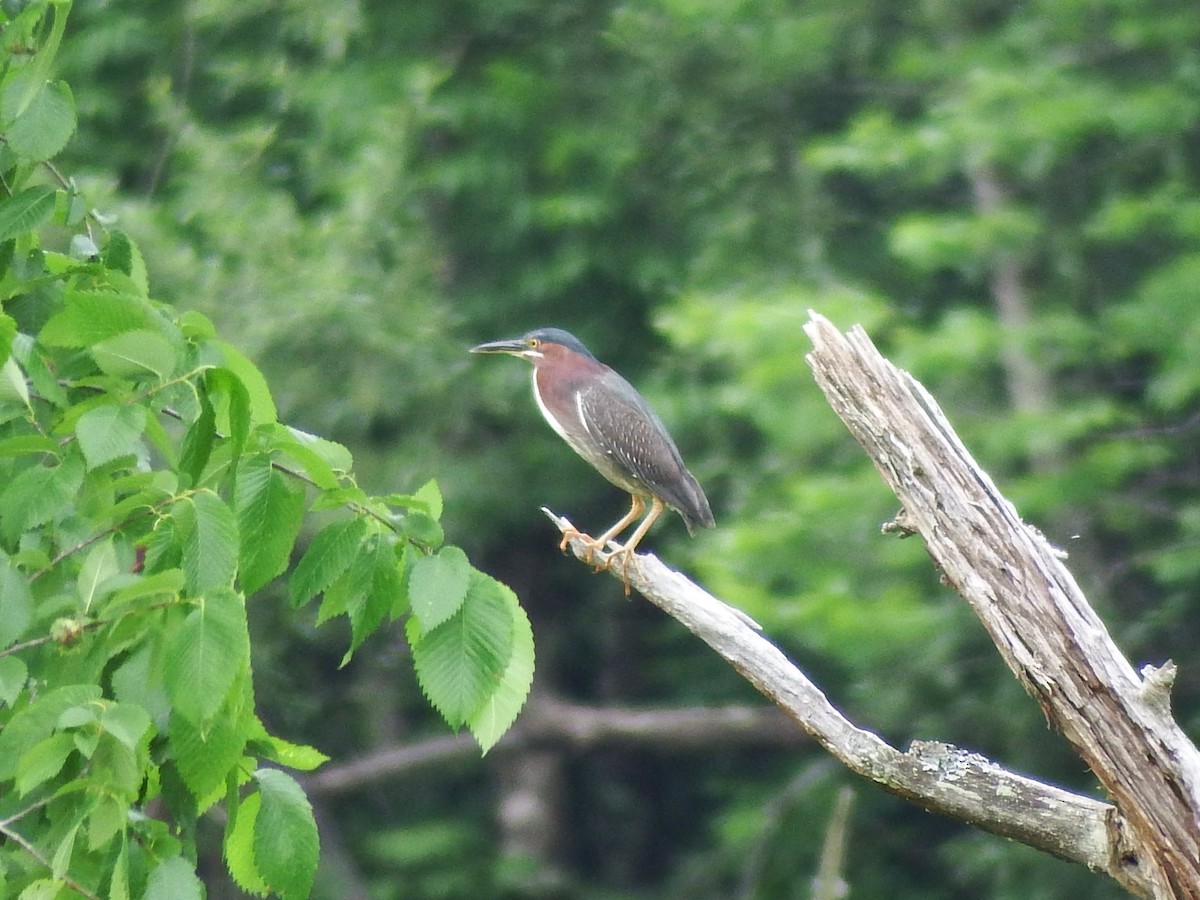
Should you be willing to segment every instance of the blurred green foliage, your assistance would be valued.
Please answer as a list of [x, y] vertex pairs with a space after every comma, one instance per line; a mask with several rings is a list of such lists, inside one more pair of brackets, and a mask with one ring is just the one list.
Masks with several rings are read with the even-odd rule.
[[[750, 702], [748, 690], [682, 634], [554, 552], [554, 533], [536, 510], [545, 503], [590, 529], [618, 517], [625, 501], [570, 454], [536, 415], [521, 367], [474, 365], [465, 347], [548, 323], [567, 327], [650, 395], [713, 501], [719, 528], [686, 542], [676, 520], [657, 528], [649, 545], [755, 616], [855, 719], [900, 743], [915, 737], [949, 740], [1058, 783], [1089, 791], [1094, 783], [1012, 680], [963, 604], [938, 582], [919, 545], [878, 536], [895, 503], [811, 383], [800, 326], [812, 307], [846, 328], [857, 322], [934, 393], [972, 451], [1029, 520], [1071, 553], [1071, 567], [1133, 663], [1180, 662], [1173, 706], [1186, 730], [1200, 734], [1196, 599], [1200, 594], [1200, 373], [1193, 355], [1200, 328], [1200, 20], [1185, 0], [1048, 2], [683, 2], [560, 4], [466, 0], [433, 4], [113, 0], [77, 8], [61, 55], [78, 104], [80, 136], [64, 160], [98, 210], [137, 237], [161, 297], [204, 313], [267, 373], [284, 420], [349, 444], [371, 490], [407, 492], [436, 474], [446, 496], [446, 532], [481, 566], [515, 588], [533, 617], [542, 688], [605, 704]], [[820, 769], [820, 753], [716, 750], [664, 760], [634, 751], [565, 756], [560, 856], [532, 863], [567, 871], [572, 896], [805, 896], [840, 772]], [[263, 609], [251, 611], [258, 693], [276, 730], [342, 758], [436, 731], [402, 666], [401, 639], [369, 639], [348, 671], [332, 675], [345, 643]], [[480, 770], [455, 770], [373, 791], [368, 803], [332, 802], [323, 824], [353, 836], [350, 863], [375, 896], [495, 895], [508, 871]], [[856, 897], [1050, 897], [1116, 895], [1101, 878], [922, 813], [864, 786], [854, 812], [847, 877]]]

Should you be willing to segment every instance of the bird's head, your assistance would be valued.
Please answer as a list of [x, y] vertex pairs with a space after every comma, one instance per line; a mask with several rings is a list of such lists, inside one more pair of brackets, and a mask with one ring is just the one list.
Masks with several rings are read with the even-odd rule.
[[568, 332], [558, 328], [540, 328], [529, 332], [519, 338], [496, 341], [481, 344], [471, 348], [471, 353], [501, 353], [524, 358], [536, 366], [545, 364], [569, 362], [573, 360], [595, 362], [595, 358], [580, 341]]

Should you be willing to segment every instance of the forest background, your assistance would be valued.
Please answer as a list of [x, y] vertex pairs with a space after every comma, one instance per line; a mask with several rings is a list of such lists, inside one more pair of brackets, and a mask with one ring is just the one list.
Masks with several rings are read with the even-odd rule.
[[[570, 453], [536, 415], [523, 365], [467, 357], [468, 346], [549, 323], [570, 329], [650, 396], [711, 499], [719, 526], [689, 542], [677, 519], [658, 527], [646, 545], [755, 618], [852, 718], [901, 746], [917, 738], [949, 741], [1037, 777], [1086, 791], [1094, 781], [1006, 671], [969, 609], [938, 580], [920, 546], [878, 535], [895, 503], [811, 382], [801, 324], [812, 307], [844, 327], [861, 322], [886, 352], [931, 389], [972, 451], [1029, 520], [1070, 553], [1069, 565], [1132, 663], [1179, 663], [1173, 706], [1185, 731], [1200, 736], [1200, 365], [1200, 21], [1191, 2], [1106, 0], [1007, 2], [536, 2], [356, 3], [117, 0], [75, 6], [57, 66], [78, 103], [78, 134], [57, 164], [140, 244], [158, 298], [204, 314], [268, 375], [282, 420], [352, 447], [360, 481], [373, 491], [412, 491], [435, 476], [445, 498], [444, 530], [478, 566], [513, 587], [531, 617], [539, 655], [534, 698], [599, 712], [755, 706], [757, 696], [677, 625], [557, 552], [543, 503], [591, 529], [618, 517], [626, 501]], [[665, 727], [658, 736], [542, 737], [479, 758], [464, 742], [415, 765], [310, 793], [322, 834], [318, 897], [807, 897], [839, 787], [856, 784], [811, 744], [781, 741], [775, 729], [683, 742]], [[249, 607], [259, 713], [273, 733], [321, 748], [335, 765], [388, 750], [444, 747], [445, 727], [420, 697], [399, 629], [372, 638], [339, 670], [349, 634], [290, 612], [278, 585]], [[1103, 877], [925, 813], [866, 785], [856, 785], [843, 874], [855, 897], [1118, 897]], [[234, 896], [215, 844], [203, 870], [210, 897]]]

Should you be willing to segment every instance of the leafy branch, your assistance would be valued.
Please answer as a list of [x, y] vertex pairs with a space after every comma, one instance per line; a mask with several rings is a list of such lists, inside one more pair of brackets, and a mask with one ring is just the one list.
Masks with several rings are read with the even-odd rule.
[[[283, 425], [263, 373], [197, 312], [179, 312], [153, 299], [145, 262], [135, 241], [81, 204], [73, 181], [50, 162], [75, 130], [74, 102], [67, 85], [46, 80], [70, 4], [64, 0], [33, 0], [6, 21], [0, 54], [0, 132], [6, 149], [0, 173], [8, 195], [0, 201], [0, 794], [0, 874], [6, 894], [63, 885], [86, 897], [199, 896], [193, 821], [216, 805], [224, 811], [226, 861], [233, 879], [250, 894], [307, 897], [320, 849], [313, 812], [292, 770], [309, 771], [325, 761], [323, 753], [270, 735], [256, 713], [246, 598], [288, 596], [295, 611], [317, 600], [317, 623], [345, 615], [352, 633], [343, 666], [370, 635], [402, 622], [421, 689], [454, 729], [466, 726], [485, 752], [515, 720], [532, 679], [533, 647], [529, 623], [511, 590], [473, 568], [460, 548], [444, 544], [441, 494], [433, 481], [412, 493], [370, 497], [354, 482], [352, 453], [342, 445]], [[72, 235], [61, 250], [42, 235]], [[50, 858], [36, 848], [56, 845]]]

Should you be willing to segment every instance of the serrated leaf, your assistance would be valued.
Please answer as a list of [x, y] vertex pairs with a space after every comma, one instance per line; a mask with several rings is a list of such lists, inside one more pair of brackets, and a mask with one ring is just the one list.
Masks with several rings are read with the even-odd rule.
[[479, 711], [508, 667], [512, 653], [514, 624], [507, 602], [494, 581], [476, 570], [471, 570], [467, 594], [460, 609], [448, 620], [418, 639], [412, 646], [414, 666], [421, 689], [451, 727], [458, 728]]
[[346, 665], [362, 642], [379, 627], [381, 623], [399, 607], [403, 607], [406, 595], [403, 582], [402, 559], [397, 557], [397, 547], [387, 536], [380, 534], [373, 537], [365, 555], [370, 568], [370, 578], [364, 594], [358, 598], [358, 602], [349, 605], [347, 611], [351, 624], [351, 644], [338, 666]]
[[239, 803], [236, 813], [227, 826], [223, 846], [224, 857], [230, 873], [237, 885], [245, 892], [255, 896], [264, 897], [271, 891], [257, 867], [254, 854], [254, 842], [255, 828], [262, 798], [258, 792], [252, 792]]
[[250, 425], [254, 426], [275, 423], [279, 417], [267, 382], [261, 372], [244, 354], [228, 343], [215, 339], [212, 344], [220, 350], [226, 367], [234, 374], [247, 391], [249, 402]]
[[293, 778], [281, 771], [273, 769], [258, 769], [255, 774], [262, 800], [254, 825], [253, 847], [256, 866], [266, 884], [284, 900], [307, 898], [311, 890], [318, 860], [319, 838], [311, 807], [303, 791]]
[[[19, 658], [15, 656], [0, 657], [0, 704], [11, 707], [27, 685], [28, 679], [28, 672], [26, 664]], [[0, 597], [4, 591], [0, 587]]]
[[71, 733], [60, 732], [47, 737], [24, 750], [17, 762], [15, 776], [15, 785], [18, 795], [23, 796], [34, 788], [55, 777], [61, 770], [67, 759], [75, 750], [75, 744]]
[[13, 567], [10, 559], [0, 552], [0, 649], [6, 648], [15, 643], [25, 634], [31, 623], [33, 614], [33, 603], [28, 581], [24, 575]]
[[170, 377], [179, 364], [179, 354], [174, 346], [156, 330], [139, 329], [121, 333], [91, 345], [91, 353], [97, 364], [106, 374], [125, 377], [142, 377], [153, 374], [162, 382]]
[[128, 823], [129, 804], [116, 796], [108, 795], [99, 798], [91, 807], [87, 817], [87, 847], [90, 852], [104, 848]]
[[328, 761], [329, 757], [313, 747], [294, 743], [270, 734], [256, 717], [251, 725], [250, 738], [255, 751], [264, 758], [288, 768], [303, 771], [311, 771]]
[[95, 601], [103, 595], [105, 583], [119, 572], [113, 540], [109, 537], [99, 542], [89, 550], [82, 563], [76, 583], [77, 591], [81, 601], [83, 611], [88, 612]]
[[0, 364], [0, 402], [10, 402], [15, 401], [26, 407], [30, 407], [30, 398], [25, 375], [17, 361], [10, 356]]
[[7, 540], [14, 543], [26, 529], [44, 524], [60, 514], [75, 497], [83, 483], [84, 467], [79, 455], [70, 452], [57, 466], [34, 466], [18, 473], [0, 495], [0, 525]]
[[143, 406], [107, 404], [89, 409], [76, 421], [75, 432], [88, 469], [95, 468], [120, 457], [136, 454], [139, 448], [147, 417], [147, 411]]
[[119, 703], [104, 709], [100, 717], [100, 726], [129, 749], [136, 750], [141, 739], [151, 724], [150, 716], [143, 707], [130, 703]]
[[444, 531], [438, 522], [430, 515], [420, 510], [412, 510], [401, 518], [401, 526], [404, 534], [411, 540], [419, 545], [429, 548], [435, 548], [441, 545], [444, 540]]
[[231, 369], [220, 367], [209, 370], [205, 377], [205, 383], [217, 413], [217, 427], [232, 443], [235, 457], [241, 453], [248, 436], [251, 422], [250, 399], [249, 392], [238, 376]]
[[[107, 240], [103, 254], [103, 262], [106, 268], [120, 272], [127, 276], [130, 282], [138, 291], [141, 296], [146, 297], [149, 293], [148, 277], [145, 263], [139, 248], [125, 232], [109, 228], [107, 235]], [[191, 316], [200, 316], [200, 313], [184, 313], [182, 319]]]
[[89, 347], [128, 332], [141, 331], [156, 331], [156, 320], [146, 299], [136, 295], [97, 290], [68, 290], [64, 296], [64, 308], [49, 319], [37, 337], [46, 346]]
[[513, 592], [500, 582], [493, 582], [505, 600], [513, 623], [513, 640], [509, 662], [496, 686], [479, 711], [469, 718], [467, 725], [484, 753], [488, 752], [511, 726], [527, 699], [533, 678], [535, 654], [533, 633], [529, 620]]
[[315, 536], [297, 566], [291, 578], [290, 593], [292, 605], [297, 608], [326, 589], [347, 570], [357, 555], [359, 546], [366, 534], [368, 524], [358, 516], [329, 524]]
[[17, 333], [17, 328], [16, 319], [0, 310], [0, 361], [7, 361], [11, 355], [12, 349], [13, 341]]
[[118, 853], [115, 860], [110, 878], [107, 896], [108, 900], [130, 900], [128, 866], [128, 841], [122, 840]]
[[236, 520], [233, 511], [215, 494], [209, 491], [201, 491], [173, 506], [173, 518], [177, 521], [182, 541], [182, 565], [189, 593], [195, 595], [203, 594], [211, 590], [227, 588], [231, 585], [237, 568], [238, 550], [238, 536]]
[[411, 608], [424, 632], [429, 632], [455, 614], [461, 606], [467, 594], [471, 567], [465, 553], [457, 546], [445, 546], [438, 553], [420, 557], [413, 563], [409, 578], [408, 591]]
[[47, 186], [35, 186], [24, 189], [14, 196], [0, 203], [0, 243], [9, 240], [36, 227], [51, 216], [55, 207], [55, 190]]
[[70, 867], [70, 861], [74, 851], [75, 841], [77, 836], [80, 823], [77, 822], [68, 830], [59, 844], [51, 860], [51, 872], [54, 878], [61, 880], [66, 874]]
[[238, 466], [235, 487], [235, 503], [239, 540], [239, 579], [244, 592], [250, 596], [286, 570], [303, 520], [305, 495], [303, 489], [272, 466], [269, 456], [262, 454], [241, 459]]
[[204, 889], [191, 864], [179, 857], [172, 857], [161, 862], [151, 871], [142, 900], [203, 900]]
[[174, 709], [192, 723], [202, 725], [212, 718], [221, 707], [236, 677], [245, 671], [249, 658], [249, 639], [243, 598], [231, 589], [217, 589], [198, 599], [196, 607], [189, 613], [170, 642], [164, 663], [164, 683]]
[[[50, 159], [62, 150], [75, 130], [76, 122], [74, 99], [68, 86], [63, 82], [44, 83], [34, 86], [31, 96], [16, 113], [19, 95], [26, 92], [24, 71], [9, 79], [0, 102], [6, 124], [5, 137], [12, 150], [24, 158], [37, 162]], [[37, 77], [40, 73], [31, 69], [28, 76]]]
[[204, 728], [177, 714], [172, 714], [168, 727], [169, 742], [175, 765], [180, 777], [200, 808], [219, 799], [220, 791], [230, 772], [241, 760], [253, 720], [246, 707], [243, 687], [234, 686], [221, 710]]
[[0, 732], [0, 782], [14, 777], [15, 765], [23, 750], [47, 736], [53, 731], [60, 716], [69, 708], [93, 702], [100, 698], [101, 692], [99, 685], [69, 685], [49, 690], [41, 694], [28, 706], [15, 713]]
[[370, 538], [359, 544], [354, 558], [346, 570], [325, 589], [316, 620], [318, 625], [338, 615], [348, 613], [351, 608], [362, 605], [369, 594], [373, 577], [373, 564], [369, 552]]
[[414, 499], [424, 504], [429, 515], [435, 520], [440, 520], [443, 512], [443, 499], [437, 482], [431, 479], [419, 488], [414, 495]]
[[207, 394], [201, 393], [198, 398], [198, 415], [186, 432], [181, 448], [178, 466], [179, 472], [186, 477], [187, 483], [194, 484], [199, 481], [211, 455], [212, 449], [216, 440], [216, 415]]
[[297, 442], [319, 456], [335, 473], [347, 473], [353, 468], [353, 458], [349, 450], [343, 445], [287, 425], [287, 430]]

